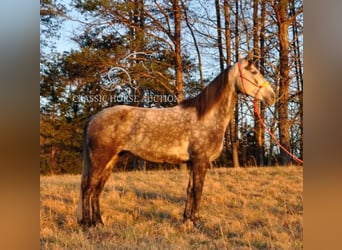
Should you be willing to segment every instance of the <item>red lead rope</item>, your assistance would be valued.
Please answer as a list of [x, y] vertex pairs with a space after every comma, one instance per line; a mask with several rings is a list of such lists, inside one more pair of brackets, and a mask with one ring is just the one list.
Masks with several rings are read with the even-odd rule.
[[[287, 150], [284, 146], [282, 146], [278, 140], [268, 127], [266, 125], [262, 119], [260, 114], [258, 105], [257, 100], [258, 99], [254, 98], [254, 110], [257, 115], [259, 120], [271, 137], [280, 148], [296, 161], [301, 164], [303, 164], [303, 160], [300, 159]], [[258, 87], [259, 88], [257, 92], [258, 93], [262, 87], [269, 85], [269, 84], [267, 81], [262, 84], [263, 85], [258, 85], [247, 78], [242, 74], [240, 63], [238, 63], [238, 67], [242, 84], [243, 89], [245, 89], [244, 82], [243, 80], [245, 79], [246, 80], [250, 83]]]
[[303, 160], [300, 159], [287, 150], [284, 146], [282, 146], [278, 140], [268, 127], [266, 125], [262, 119], [260, 113], [259, 114], [259, 109], [257, 99], [254, 99], [254, 110], [257, 115], [259, 120], [264, 127], [265, 129], [276, 143], [279, 147], [296, 161], [301, 164], [303, 164]]

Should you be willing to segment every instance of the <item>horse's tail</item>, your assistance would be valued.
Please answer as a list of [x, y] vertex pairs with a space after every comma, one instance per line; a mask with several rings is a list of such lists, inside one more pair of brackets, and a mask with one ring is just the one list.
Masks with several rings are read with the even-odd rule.
[[89, 171], [91, 166], [91, 162], [90, 158], [88, 144], [89, 146], [88, 139], [88, 132], [89, 122], [92, 120], [90, 119], [89, 118], [84, 127], [83, 134], [83, 166], [81, 178], [81, 187], [86, 187], [88, 184], [89, 175]]
[[91, 161], [89, 153], [88, 142], [88, 131], [89, 123], [91, 119], [92, 118], [88, 119], [84, 127], [82, 141], [83, 139], [83, 151], [82, 155], [83, 161], [83, 167], [82, 169], [81, 180], [80, 197], [77, 209], [76, 214], [78, 221], [80, 221], [82, 214], [82, 194], [84, 189], [88, 186], [89, 182], [89, 174], [91, 165]]

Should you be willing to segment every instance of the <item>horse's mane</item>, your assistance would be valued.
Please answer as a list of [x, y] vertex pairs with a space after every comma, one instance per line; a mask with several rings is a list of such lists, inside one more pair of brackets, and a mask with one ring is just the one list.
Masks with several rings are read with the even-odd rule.
[[223, 71], [211, 82], [202, 90], [200, 94], [193, 98], [186, 99], [180, 103], [180, 106], [184, 108], [195, 107], [199, 119], [207, 113], [219, 102], [224, 94], [225, 90], [228, 85], [229, 77], [229, 73], [230, 66]]

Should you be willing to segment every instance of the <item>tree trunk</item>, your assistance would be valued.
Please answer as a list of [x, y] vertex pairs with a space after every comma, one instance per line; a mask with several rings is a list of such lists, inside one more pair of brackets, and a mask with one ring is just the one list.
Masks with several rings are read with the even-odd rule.
[[[278, 104], [279, 126], [278, 126], [280, 138], [280, 142], [288, 151], [290, 148], [289, 124], [288, 117], [288, 109], [289, 87], [290, 80], [289, 75], [290, 68], [289, 65], [289, 59], [288, 55], [289, 51], [288, 32], [289, 23], [287, 16], [287, 11], [288, 1], [282, 0], [275, 4], [275, 12], [277, 21], [278, 29], [278, 34], [280, 49], [279, 53], [280, 63], [279, 68], [280, 66], [279, 99]], [[280, 164], [284, 165], [288, 165], [291, 163], [289, 157], [286, 152], [280, 149]]]
[[230, 46], [231, 44], [231, 40], [230, 21], [230, 7], [229, 2], [228, 0], [224, 0], [224, 11], [225, 27], [226, 53], [226, 63], [228, 66], [231, 65], [231, 58], [232, 58], [231, 54], [231, 50]]
[[[254, 0], [253, 3], [253, 47], [254, 63], [258, 69], [260, 68], [258, 64], [259, 64], [259, 60], [256, 59], [258, 59], [260, 55], [259, 42], [259, 35], [260, 25], [258, 12], [259, 8], [259, 2], [258, 0]], [[262, 126], [260, 121], [256, 112], [254, 112], [254, 130], [256, 141], [256, 156], [255, 156], [257, 163], [258, 166], [263, 165], [263, 145], [262, 130]], [[260, 101], [258, 101], [259, 103], [260, 105]], [[259, 111], [257, 112], [260, 112], [260, 108]]]
[[[184, 99], [183, 88], [182, 64], [181, 53], [181, 10], [180, 5], [178, 0], [173, 0], [172, 2], [175, 19], [174, 32], [174, 40], [173, 40], [175, 48], [175, 65], [176, 79], [177, 101], [179, 103]], [[185, 164], [180, 164], [180, 169], [187, 169], [187, 165]]]
[[[231, 52], [232, 54], [231, 47], [231, 40], [230, 21], [230, 7], [229, 2], [228, 0], [224, 0], [224, 4], [223, 2], [224, 8], [225, 30], [226, 51], [226, 62], [227, 66], [230, 66], [231, 64], [231, 57], [232, 59]], [[228, 155], [230, 151], [230, 149], [229, 151], [231, 139], [230, 141], [230, 128], [230, 124], [226, 130], [225, 135], [226, 155]]]
[[50, 157], [50, 171], [51, 175], [54, 175], [54, 172], [56, 168], [56, 162], [55, 158], [56, 152], [57, 151], [55, 146], [53, 145], [51, 146]]
[[184, 19], [189, 30], [193, 39], [195, 48], [196, 50], [198, 61], [198, 65], [199, 70], [200, 80], [201, 89], [204, 89], [205, 86], [204, 85], [203, 75], [202, 68], [202, 60], [198, 43], [194, 32], [190, 24], [187, 12], [186, 4], [185, 6], [184, 0], [181, 0], [181, 2], [183, 10], [184, 15]]
[[218, 40], [217, 44], [219, 53], [219, 58], [221, 73], [224, 69], [224, 59], [222, 43], [222, 33], [221, 18], [220, 5], [219, 0], [215, 0], [216, 15], [217, 21], [217, 34]]
[[[239, 110], [239, 100], [238, 98], [235, 107], [234, 116], [235, 117], [231, 119], [230, 123], [231, 141], [233, 157], [233, 163], [235, 168], [241, 167], [240, 166], [238, 156], [238, 130]], [[239, 28], [238, 24], [239, 20], [239, 7], [238, 0], [235, 0], [236, 15], [235, 22], [235, 49], [236, 61], [240, 60], [239, 59]]]
[[[259, 70], [262, 75], [266, 74], [265, 73], [265, 57], [266, 53], [265, 48], [265, 25], [266, 9], [266, 5], [264, 1], [262, 1], [261, 4], [261, 10], [260, 31], [260, 55]], [[265, 158], [264, 160], [265, 152], [265, 128], [261, 125], [260, 136], [262, 140], [261, 144], [262, 146], [262, 157], [260, 163], [260, 165], [265, 165]], [[262, 119], [264, 119], [265, 113], [265, 105], [262, 103], [260, 103], [260, 115]]]
[[[295, 60], [294, 58], [296, 76], [297, 86], [297, 90], [300, 94], [299, 95], [299, 101], [300, 123], [300, 127], [299, 125], [300, 133], [299, 131], [300, 136], [299, 141], [300, 139], [300, 154], [299, 158], [303, 158], [302, 151], [303, 153], [303, 79], [302, 64], [300, 55], [299, 38], [296, 19], [294, 19], [293, 24], [293, 29], [292, 29], [294, 40], [294, 50]], [[295, 1], [293, 0], [291, 2], [291, 16], [295, 16], [296, 14], [295, 5]]]
[[174, 40], [173, 40], [175, 48], [175, 64], [176, 82], [177, 98], [179, 104], [183, 99], [184, 97], [183, 90], [183, 82], [182, 69], [181, 48], [181, 9], [179, 4], [179, 0], [174, 0], [172, 1], [173, 5], [173, 9], [175, 18], [174, 33]]
[[[230, 131], [232, 144], [232, 148], [233, 164], [234, 168], [238, 168], [240, 167], [238, 153], [238, 141], [236, 135], [237, 127], [233, 118], [231, 121]], [[235, 112], [235, 117], [239, 118], [238, 117], [237, 112]]]
[[[266, 11], [265, 10], [265, 2], [261, 2], [261, 15], [259, 21], [259, 13], [258, 15], [259, 7], [259, 0], [254, 0], [253, 5], [253, 49], [254, 58], [255, 58], [254, 62], [256, 66], [263, 75], [264, 73], [264, 66], [265, 48], [264, 44], [265, 20]], [[258, 116], [256, 112], [254, 112], [254, 129], [256, 141], [256, 158], [258, 166], [264, 166], [264, 150], [265, 152], [264, 145], [265, 145], [264, 136], [265, 131], [264, 128], [259, 120]], [[261, 119], [264, 119], [264, 115], [265, 109], [264, 105], [258, 100], [259, 106], [259, 111]]]

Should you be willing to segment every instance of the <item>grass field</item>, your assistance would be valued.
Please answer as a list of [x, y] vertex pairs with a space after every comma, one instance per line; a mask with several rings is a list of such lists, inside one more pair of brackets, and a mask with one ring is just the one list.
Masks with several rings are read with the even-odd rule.
[[40, 243], [41, 249], [303, 249], [303, 167], [269, 167], [267, 168], [244, 168], [238, 169], [226, 168], [209, 170], [206, 177], [200, 211], [203, 218], [201, 228], [194, 228], [189, 224], [183, 224], [182, 215], [185, 203], [188, 172], [183, 170], [113, 173], [106, 185], [101, 197], [102, 214], [105, 225], [83, 231], [76, 222], [76, 210], [79, 198], [80, 176], [41, 176], [40, 181]]

